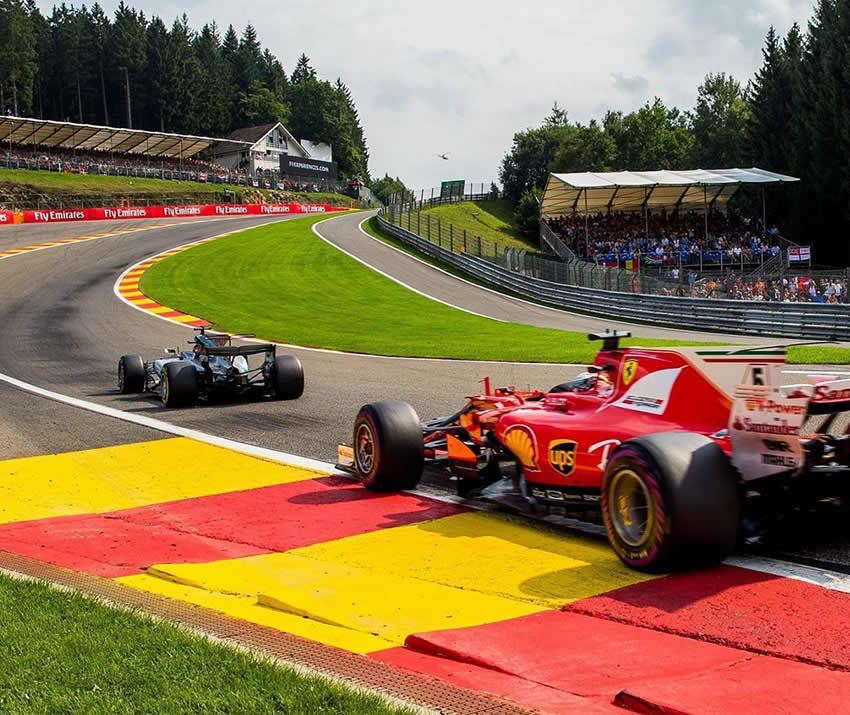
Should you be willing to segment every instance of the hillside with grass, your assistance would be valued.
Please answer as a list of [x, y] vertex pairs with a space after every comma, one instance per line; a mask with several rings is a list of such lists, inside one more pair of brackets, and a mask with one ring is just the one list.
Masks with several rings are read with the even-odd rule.
[[511, 203], [505, 200], [482, 200], [480, 201], [467, 201], [430, 207], [423, 210], [423, 217], [428, 216], [433, 221], [438, 220], [447, 228], [449, 224], [453, 225], [455, 234], [460, 235], [465, 229], [469, 237], [478, 236], [484, 239], [504, 245], [536, 251], [540, 250], [538, 241], [520, 231], [516, 224]]
[[214, 203], [222, 201], [225, 191], [235, 194], [237, 203], [277, 202], [282, 203], [326, 203], [331, 205], [350, 207], [350, 197], [335, 193], [320, 193], [273, 191], [249, 187], [147, 178], [72, 174], [68, 173], [0, 168], [0, 209], [54, 208], [115, 204], [126, 198], [135, 203], [154, 205], [158, 203]]

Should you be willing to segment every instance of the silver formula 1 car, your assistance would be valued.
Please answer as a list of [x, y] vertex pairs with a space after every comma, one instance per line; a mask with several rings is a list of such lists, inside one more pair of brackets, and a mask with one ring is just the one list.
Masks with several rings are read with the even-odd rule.
[[[232, 336], [207, 332], [207, 328], [197, 328], [198, 334], [188, 343], [193, 346], [189, 352], [166, 348], [165, 357], [145, 362], [139, 354], [124, 355], [118, 361], [118, 389], [122, 394], [149, 393], [158, 395], [166, 407], [188, 406], [210, 399], [214, 394], [223, 393], [240, 396], [254, 395], [276, 399], [298, 399], [304, 392], [304, 373], [299, 359], [293, 355], [277, 355], [275, 344], [232, 345]], [[251, 366], [248, 358], [255, 355], [264, 355], [262, 364]]]

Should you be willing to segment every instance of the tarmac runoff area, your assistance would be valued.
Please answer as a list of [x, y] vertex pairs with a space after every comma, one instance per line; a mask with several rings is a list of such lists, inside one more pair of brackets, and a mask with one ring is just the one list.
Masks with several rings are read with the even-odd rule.
[[162, 439], [0, 462], [0, 550], [114, 581], [137, 590], [183, 601], [412, 671], [549, 712], [623, 712], [709, 713], [724, 712], [843, 712], [850, 693], [850, 582], [837, 576], [832, 588], [730, 564], [704, 571], [653, 578], [624, 568], [603, 540], [415, 494], [373, 494], [343, 477], [257, 458], [184, 438]]
[[[651, 578], [623, 568], [603, 539], [466, 507], [429, 494], [376, 495], [314, 463], [289, 465], [158, 431], [155, 425], [120, 421], [18, 390], [0, 383], [2, 455], [12, 458], [0, 462], [0, 566], [27, 557], [144, 596], [163, 597], [325, 645], [379, 668], [397, 668], [548, 712], [772, 713], [845, 712], [850, 692], [850, 577], [745, 557], [708, 571]], [[354, 406], [377, 389], [365, 376], [348, 386], [341, 379], [376, 358], [309, 352], [312, 394], [288, 407], [282, 430], [280, 407], [267, 403], [166, 413], [148, 402], [119, 400], [108, 390], [115, 361], [131, 335], [136, 344], [168, 344], [183, 338], [186, 328], [149, 318], [170, 308], [139, 313], [112, 295], [117, 274], [154, 253], [222, 233], [221, 226], [145, 226], [146, 233], [122, 236], [132, 226], [46, 227], [38, 238], [16, 243], [38, 253], [1, 263], [11, 315], [6, 338], [16, 347], [0, 351], [3, 372], [146, 420], [151, 414], [176, 426], [219, 432], [222, 423], [235, 437], [274, 450], [273, 435], [331, 445], [333, 418], [350, 430], [349, 415], [321, 412], [329, 394]], [[482, 368], [454, 362], [381, 360], [383, 380], [402, 385], [435, 410], [440, 394], [461, 394], [457, 375]], [[323, 223], [324, 238], [353, 252], [384, 251], [375, 241], [353, 235], [361, 214]], [[376, 254], [366, 258], [387, 268], [385, 260], [405, 264], [403, 280], [419, 286], [432, 269]], [[540, 322], [577, 318], [526, 306]], [[47, 277], [37, 291], [27, 287], [26, 265]], [[458, 301], [471, 310], [477, 288], [469, 287]], [[133, 278], [128, 272], [121, 297], [133, 301]], [[501, 369], [548, 372], [564, 368], [524, 366]], [[519, 304], [499, 304], [505, 318]], [[67, 238], [79, 238], [68, 246], [45, 244]], [[70, 452], [82, 443], [97, 448]]]

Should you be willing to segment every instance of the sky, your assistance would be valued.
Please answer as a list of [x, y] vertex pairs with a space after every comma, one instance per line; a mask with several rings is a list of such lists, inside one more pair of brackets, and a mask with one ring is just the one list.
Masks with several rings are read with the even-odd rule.
[[[291, 73], [299, 54], [306, 53], [322, 78], [333, 81], [340, 76], [353, 92], [371, 153], [370, 170], [373, 176], [398, 175], [410, 189], [438, 186], [441, 180], [462, 178], [475, 183], [497, 180], [499, 165], [516, 131], [540, 124], [556, 100], [574, 122], [601, 118], [608, 109], [633, 110], [655, 96], [683, 109], [693, 108], [699, 84], [707, 73], [725, 71], [745, 83], [759, 66], [764, 38], [771, 24], [783, 35], [796, 20], [804, 27], [812, 12], [813, 0], [538, 0], [531, 4], [515, 0], [433, 0], [417, 4], [387, 0], [249, 0], [245, 3], [217, 0], [127, 0], [128, 4], [170, 22], [185, 11], [196, 30], [214, 19], [222, 29], [232, 23], [239, 34], [247, 23], [253, 24], [264, 47], [268, 47]], [[107, 1], [100, 4], [110, 13], [118, 4]]]

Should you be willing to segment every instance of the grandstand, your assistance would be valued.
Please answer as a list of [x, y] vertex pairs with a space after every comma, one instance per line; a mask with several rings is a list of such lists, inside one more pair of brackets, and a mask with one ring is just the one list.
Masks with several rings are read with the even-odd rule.
[[[292, 181], [263, 165], [235, 166], [199, 158], [215, 151], [220, 155], [243, 155], [249, 153], [257, 142], [238, 138], [216, 138], [7, 116], [0, 117], [0, 167], [55, 171], [85, 174], [102, 174], [229, 184], [301, 191], [337, 189], [336, 182]], [[297, 157], [310, 157], [309, 152], [296, 140], [289, 143]], [[278, 122], [268, 127], [283, 128]], [[279, 165], [275, 156], [274, 167]]]
[[797, 178], [753, 168], [716, 170], [550, 174], [542, 202], [540, 219], [547, 228], [540, 234], [562, 257], [583, 259], [604, 270], [622, 269], [667, 280], [656, 287], [660, 294], [767, 301], [831, 303], [850, 303], [848, 289], [850, 271], [842, 269], [813, 270], [810, 250], [787, 241], [767, 220], [766, 201], [762, 192], [762, 215], [758, 218], [745, 216], [729, 208], [729, 202], [746, 184], [761, 187], [799, 182]]
[[699, 263], [700, 271], [708, 265], [749, 267], [761, 265], [781, 251], [779, 229], [769, 227], [763, 194], [761, 219], [743, 217], [727, 209], [729, 202], [743, 185], [765, 186], [797, 182], [797, 178], [754, 169], [550, 174], [541, 206], [542, 218], [574, 254], [598, 263], [639, 269], [641, 265], [678, 265]]

